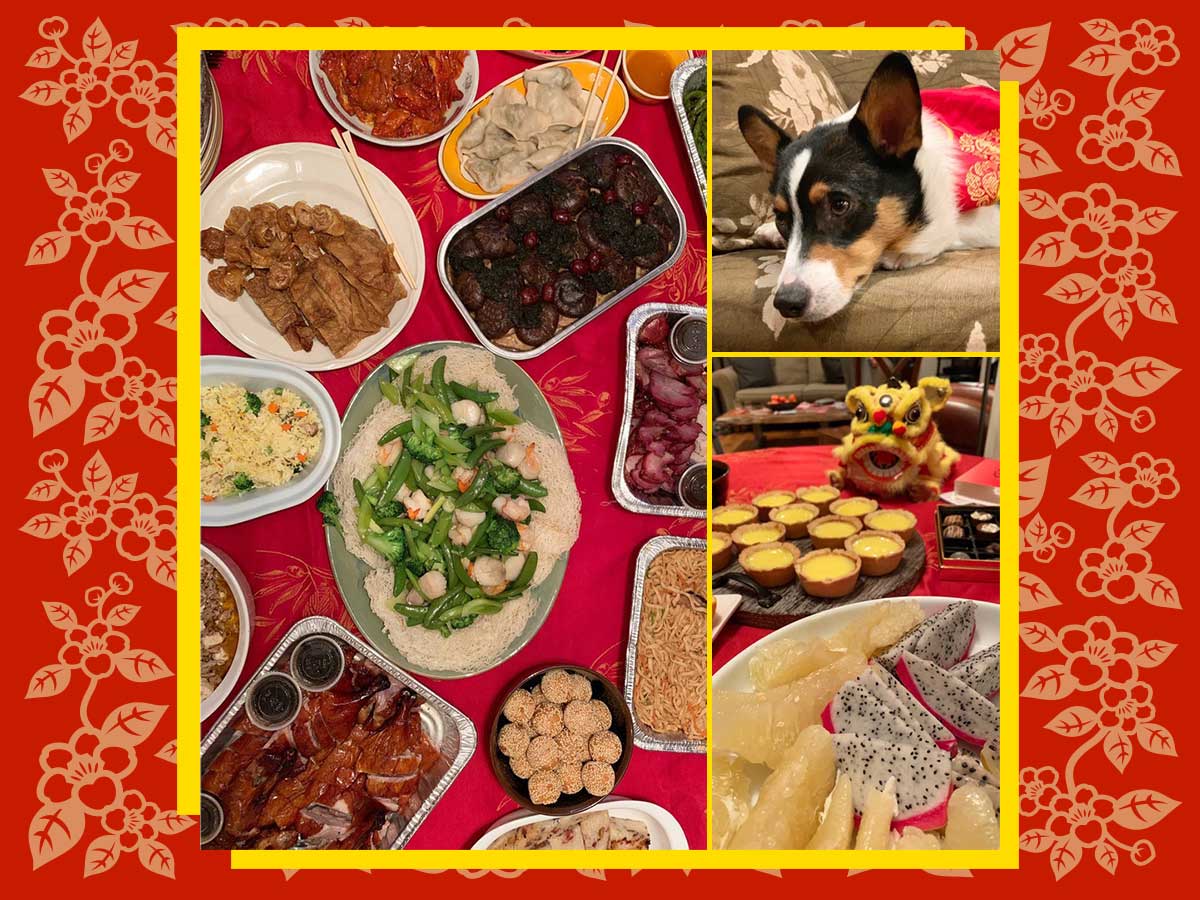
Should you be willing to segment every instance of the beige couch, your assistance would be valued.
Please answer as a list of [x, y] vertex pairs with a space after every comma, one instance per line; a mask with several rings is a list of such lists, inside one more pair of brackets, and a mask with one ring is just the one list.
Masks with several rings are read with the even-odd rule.
[[712, 376], [713, 390], [718, 395], [722, 410], [728, 411], [737, 407], [752, 405], [764, 405], [774, 393], [786, 396], [795, 395], [797, 400], [810, 402], [825, 399], [843, 400], [847, 389], [845, 381], [830, 382], [820, 357], [808, 357], [790, 358], [784, 357], [771, 360], [774, 384], [760, 387], [740, 387], [738, 375], [733, 366], [726, 366], [717, 370]]
[[[999, 345], [999, 251], [981, 250], [946, 253], [929, 265], [897, 272], [875, 272], [844, 311], [820, 323], [800, 323], [776, 318], [771, 326], [763, 319], [784, 253], [767, 241], [773, 220], [766, 176], [741, 135], [736, 122], [737, 107], [745, 103], [756, 105], [795, 135], [821, 121], [840, 114], [856, 103], [882, 52], [725, 51], [712, 54], [713, 109], [712, 170], [713, 235], [712, 306], [714, 352], [778, 351], [903, 353], [965, 350], [974, 331], [993, 352]], [[952, 87], [981, 82], [998, 85], [998, 54], [989, 50], [950, 54], [917, 54], [916, 65], [922, 87]]]

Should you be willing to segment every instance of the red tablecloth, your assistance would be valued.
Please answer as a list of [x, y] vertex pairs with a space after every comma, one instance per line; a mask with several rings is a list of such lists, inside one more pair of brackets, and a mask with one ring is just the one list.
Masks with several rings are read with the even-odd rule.
[[[730, 465], [728, 502], [747, 502], [758, 493], [781, 486], [798, 486], [827, 483], [827, 471], [833, 467], [832, 446], [803, 446], [774, 448], [715, 456]], [[980, 582], [943, 579], [936, 564], [936, 542], [934, 534], [934, 503], [900, 503], [881, 501], [881, 507], [902, 507], [911, 511], [917, 518], [917, 529], [926, 544], [928, 562], [920, 581], [911, 592], [911, 596], [950, 596], [999, 603], [999, 585], [998, 581]], [[743, 649], [767, 634], [769, 630], [731, 622], [717, 637], [713, 647], [713, 666], [716, 671]], [[963, 456], [946, 482], [945, 489], [951, 489], [956, 475], [967, 471], [980, 461], [979, 457]]]
[[[480, 745], [471, 762], [411, 841], [413, 849], [456, 849], [470, 846], [495, 820], [517, 808], [501, 790], [490, 769], [485, 741], [490, 719], [504, 687], [525, 672], [550, 663], [574, 663], [596, 668], [622, 686], [634, 561], [641, 544], [661, 533], [703, 536], [703, 519], [672, 519], [628, 513], [617, 504], [608, 486], [623, 402], [625, 320], [639, 304], [654, 301], [705, 304], [705, 218], [672, 107], [634, 102], [618, 134], [646, 149], [684, 210], [688, 231], [685, 251], [674, 268], [549, 353], [523, 364], [555, 408], [583, 501], [583, 523], [554, 612], [534, 640], [510, 661], [486, 673], [459, 681], [429, 681], [431, 688], [470, 717], [480, 734]], [[327, 615], [353, 628], [332, 576], [319, 518], [309, 502], [239, 526], [204, 530], [202, 540], [229, 553], [247, 574], [255, 593], [256, 625], [243, 683], [295, 620], [314, 614]], [[346, 369], [317, 374], [342, 412], [359, 382], [384, 359], [410, 345], [434, 339], [474, 340], [437, 280], [436, 250], [446, 229], [478, 206], [457, 194], [442, 180], [437, 163], [438, 143], [399, 151], [359, 142], [359, 153], [391, 177], [413, 205], [425, 240], [427, 275], [418, 310], [401, 335], [372, 360]], [[224, 108], [224, 138], [218, 171], [253, 150], [284, 141], [329, 142], [332, 123], [309, 86], [305, 54], [283, 52], [226, 58], [214, 72]], [[705, 839], [705, 757], [636, 750], [617, 795], [660, 803], [680, 821], [693, 848], [703, 848]], [[500, 52], [480, 52], [481, 93], [534, 63]], [[206, 322], [201, 327], [204, 354], [240, 354]]]

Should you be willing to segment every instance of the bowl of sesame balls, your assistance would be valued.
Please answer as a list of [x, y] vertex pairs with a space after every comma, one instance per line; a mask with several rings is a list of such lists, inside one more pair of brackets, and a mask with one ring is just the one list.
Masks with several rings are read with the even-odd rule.
[[542, 814], [559, 816], [583, 811], [611, 794], [628, 767], [633, 747], [632, 717], [622, 695], [612, 682], [594, 670], [576, 666], [558, 665], [544, 668], [522, 678], [505, 699], [493, 720], [489, 750], [493, 771], [506, 793], [520, 806]]

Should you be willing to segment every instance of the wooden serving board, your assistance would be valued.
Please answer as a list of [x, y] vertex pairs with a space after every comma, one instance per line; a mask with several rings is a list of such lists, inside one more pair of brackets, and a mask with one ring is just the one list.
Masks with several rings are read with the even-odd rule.
[[[876, 577], [861, 575], [855, 589], [843, 597], [826, 599], [809, 596], [797, 580], [784, 587], [768, 591], [775, 600], [766, 606], [753, 596], [747, 596], [733, 617], [733, 621], [755, 627], [774, 629], [810, 615], [845, 604], [907, 594], [918, 584], [926, 564], [926, 551], [924, 541], [917, 535], [908, 541], [899, 567], [889, 575]], [[808, 537], [791, 542], [804, 554], [814, 549]], [[726, 573], [745, 573], [736, 559], [732, 564], [719, 572], [714, 572], [714, 577]], [[721, 589], [741, 593], [737, 587], [732, 585]]]

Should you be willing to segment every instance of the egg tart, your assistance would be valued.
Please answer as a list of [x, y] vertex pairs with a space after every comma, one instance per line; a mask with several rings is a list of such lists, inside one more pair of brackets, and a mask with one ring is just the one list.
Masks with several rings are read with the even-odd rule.
[[870, 498], [857, 496], [833, 500], [828, 507], [831, 514], [861, 519], [866, 515], [878, 509], [878, 502]]
[[758, 512], [759, 521], [769, 521], [769, 513], [774, 509], [796, 502], [796, 497], [793, 491], [778, 489], [765, 492], [753, 498], [752, 502]]
[[906, 541], [910, 540], [915, 533], [917, 522], [916, 516], [908, 510], [897, 508], [881, 509], [867, 514], [863, 520], [867, 529], [879, 531], [888, 531], [896, 534]]
[[843, 549], [819, 549], [804, 555], [795, 564], [796, 574], [805, 592], [811, 596], [825, 598], [833, 598], [845, 596], [853, 590], [858, 582], [861, 566], [859, 557]]
[[905, 548], [905, 542], [899, 534], [893, 532], [872, 530], [863, 530], [844, 541], [844, 549], [860, 558], [862, 573], [869, 576], [880, 576], [892, 573], [901, 563]]
[[756, 522], [740, 527], [734, 530], [731, 535], [733, 541], [739, 552], [753, 545], [782, 541], [785, 536], [785, 526], [775, 522]]
[[732, 538], [728, 532], [714, 532], [709, 541], [709, 547], [712, 563], [712, 572], [717, 572], [727, 567], [732, 561], [734, 557], [734, 551]]
[[769, 520], [784, 525], [786, 537], [790, 539], [798, 539], [807, 535], [807, 527], [809, 522], [819, 516], [819, 510], [813, 504], [796, 502], [788, 504], [771, 510], [769, 514]]
[[851, 537], [862, 530], [862, 522], [858, 519], [845, 516], [828, 515], [814, 519], [808, 523], [808, 535], [815, 549], [842, 549], [847, 538]]
[[784, 542], [768, 542], [747, 547], [738, 555], [738, 562], [750, 577], [763, 587], [772, 588], [782, 587], [793, 581], [796, 576], [796, 566], [801, 556], [800, 552], [793, 544]]
[[837, 499], [840, 495], [840, 490], [830, 485], [816, 485], [808, 487], [801, 488], [796, 491], [797, 499], [802, 502], [809, 503], [817, 507], [821, 515], [828, 514], [831, 502]]
[[741, 526], [757, 520], [758, 512], [754, 506], [747, 504], [732, 504], [717, 507], [712, 510], [712, 531], [731, 532]]

